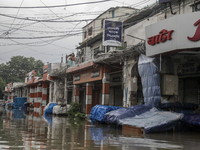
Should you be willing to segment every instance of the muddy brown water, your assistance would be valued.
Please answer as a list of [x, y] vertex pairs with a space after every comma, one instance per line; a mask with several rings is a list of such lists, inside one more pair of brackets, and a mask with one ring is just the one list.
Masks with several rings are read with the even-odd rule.
[[140, 135], [122, 134], [122, 130], [117, 130], [112, 127], [105, 125], [91, 125], [89, 121], [70, 120], [66, 117], [55, 117], [49, 116], [49, 117], [29, 115], [25, 115], [19, 110], [3, 110], [1, 107], [0, 112], [0, 150], [12, 149], [17, 150], [73, 150], [183, 150], [200, 150], [200, 133], [189, 132], [169, 133], [148, 134], [144, 135]]

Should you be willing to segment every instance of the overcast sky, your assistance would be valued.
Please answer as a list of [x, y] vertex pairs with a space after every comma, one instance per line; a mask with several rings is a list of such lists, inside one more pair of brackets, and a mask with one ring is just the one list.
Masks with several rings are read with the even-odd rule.
[[[156, 2], [156, 0], [110, 0], [112, 1], [89, 4], [69, 6], [65, 7], [45, 8], [19, 8], [0, 8], [0, 63], [4, 63], [9, 61], [12, 56], [21, 55], [27, 57], [33, 57], [38, 60], [39, 59], [45, 63], [49, 62], [53, 63], [56, 62], [60, 62], [62, 54], [64, 56], [73, 52], [76, 52], [76, 48], [82, 40], [82, 33], [81, 35], [82, 27], [90, 22], [82, 21], [71, 22], [77, 20], [93, 19], [103, 12], [111, 7], [122, 6], [128, 6], [134, 7], [140, 9], [148, 5], [150, 5]], [[46, 6], [69, 5], [81, 3], [102, 1], [104, 0], [0, 0], [0, 7], [4, 6], [17, 7], [30, 7], [41, 6], [46, 7]], [[58, 22], [40, 22], [37, 20], [47, 20], [60, 21]], [[32, 22], [26, 19], [32, 19]], [[63, 21], [70, 21], [70, 22], [65, 22]], [[39, 39], [36, 37], [41, 37]]]

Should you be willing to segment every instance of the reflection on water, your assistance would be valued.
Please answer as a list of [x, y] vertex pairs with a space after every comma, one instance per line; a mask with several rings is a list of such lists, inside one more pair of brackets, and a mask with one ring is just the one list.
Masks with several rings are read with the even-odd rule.
[[142, 135], [136, 135], [132, 136], [125, 134], [118, 130], [106, 125], [100, 125], [92, 126], [90, 122], [84, 121], [72, 121], [64, 117], [55, 117], [49, 116], [45, 117], [41, 116], [35, 116], [32, 114], [27, 115], [23, 114], [20, 110], [5, 110], [0, 108], [0, 150], [7, 149], [32, 150], [40, 149], [55, 150], [134, 150], [162, 150], [171, 149], [178, 150], [182, 149], [187, 150], [196, 150], [200, 149], [200, 133], [165, 133]]

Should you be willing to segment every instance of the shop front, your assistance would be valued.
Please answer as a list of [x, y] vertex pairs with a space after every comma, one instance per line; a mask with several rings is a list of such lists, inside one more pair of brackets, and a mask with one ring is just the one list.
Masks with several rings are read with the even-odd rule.
[[175, 101], [195, 103], [200, 104], [200, 12], [190, 13], [181, 15], [177, 15], [168, 19], [146, 27], [146, 55], [150, 57], [156, 57], [160, 60], [160, 64], [161, 86], [161, 93], [163, 99], [167, 99], [171, 101]]
[[[122, 91], [121, 86], [121, 79], [117, 78], [119, 77], [117, 75], [113, 80], [113, 75], [111, 75], [112, 68], [111, 70], [110, 66], [104, 65], [95, 64], [94, 62], [87, 62], [89, 63], [82, 64], [76, 67], [70, 68], [67, 71], [67, 73], [73, 74], [73, 83], [74, 87], [73, 92], [73, 100], [74, 102], [81, 103], [82, 108], [81, 109], [84, 113], [89, 114], [90, 114], [91, 108], [94, 106], [99, 104], [104, 105], [122, 105], [119, 101], [123, 102], [122, 101], [122, 95], [119, 95], [115, 94], [118, 100], [113, 99], [113, 94], [111, 89], [115, 87], [112, 86], [118, 87], [120, 89], [115, 88], [116, 94], [117, 93], [120, 94], [119, 89]], [[115, 84], [112, 84], [114, 80]]]

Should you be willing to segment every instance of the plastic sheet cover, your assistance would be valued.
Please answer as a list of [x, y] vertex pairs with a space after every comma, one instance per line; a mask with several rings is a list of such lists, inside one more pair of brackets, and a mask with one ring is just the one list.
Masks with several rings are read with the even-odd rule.
[[109, 112], [104, 115], [103, 121], [109, 124], [117, 124], [117, 125], [119, 124], [119, 120], [122, 119], [129, 117], [133, 117], [141, 114], [145, 112], [150, 110], [153, 107], [146, 105], [134, 105], [136, 106], [132, 106], [128, 108], [122, 108]]
[[155, 59], [153, 58], [146, 57], [146, 56], [141, 54], [139, 58], [138, 67], [139, 74], [141, 78], [143, 90], [144, 101], [145, 103], [146, 104], [157, 107], [159, 106], [161, 100], [160, 85], [160, 80], [159, 71], [158, 67], [155, 62]]
[[178, 102], [174, 103], [162, 103], [160, 106], [161, 109], [177, 109], [190, 110], [194, 110], [199, 108], [199, 105], [198, 104], [190, 103], [183, 103]]
[[190, 125], [200, 126], [200, 114], [199, 113], [197, 114], [189, 114], [184, 116], [183, 121], [184, 122]]
[[144, 128], [145, 129], [145, 133], [161, 132], [166, 131], [171, 129], [175, 126], [177, 122], [181, 120], [184, 116], [183, 114], [175, 113], [164, 111], [160, 111], [156, 108], [154, 107], [150, 109], [150, 110], [143, 113], [139, 115], [137, 115], [133, 117], [129, 117], [124, 119], [120, 119], [119, 122], [119, 124], [123, 125], [127, 125]]
[[28, 106], [29, 108], [30, 104], [31, 103], [25, 102], [23, 106], [21, 107], [21, 111], [22, 110], [24, 114], [28, 114], [29, 112], [28, 113], [27, 108]]
[[57, 105], [56, 103], [49, 103], [44, 109], [44, 116], [49, 115], [51, 115], [53, 112], [53, 107]]
[[14, 103], [13, 107], [16, 109], [18, 109], [23, 106], [24, 103], [27, 102], [27, 98], [25, 97], [15, 97], [14, 99]]
[[95, 106], [91, 109], [91, 112], [89, 118], [92, 122], [93, 123], [97, 121], [102, 122], [103, 122], [103, 118], [106, 113], [111, 111], [116, 110], [122, 107], [112, 106], [98, 105], [97, 105]]

